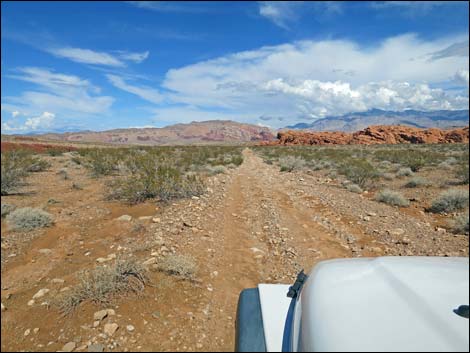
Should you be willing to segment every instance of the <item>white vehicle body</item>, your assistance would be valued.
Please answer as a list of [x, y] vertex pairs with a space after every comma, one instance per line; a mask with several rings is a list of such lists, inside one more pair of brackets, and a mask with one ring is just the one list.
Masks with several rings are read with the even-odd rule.
[[[361, 258], [324, 261], [315, 266], [304, 285], [296, 304], [293, 320], [291, 351], [469, 351], [469, 319], [458, 315], [455, 311], [460, 305], [469, 305], [469, 258], [409, 257], [383, 257], [373, 259]], [[289, 285], [260, 284], [258, 288], [265, 345], [265, 351], [281, 351], [285, 322], [291, 299], [286, 296]]]

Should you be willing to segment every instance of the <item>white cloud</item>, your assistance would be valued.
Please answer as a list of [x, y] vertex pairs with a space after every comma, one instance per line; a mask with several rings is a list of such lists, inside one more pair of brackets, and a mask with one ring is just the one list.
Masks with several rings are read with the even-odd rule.
[[16, 118], [19, 114], [20, 116], [20, 112], [18, 111], [12, 111], [11, 114], [12, 118]]
[[48, 48], [46, 51], [58, 57], [65, 58], [75, 62], [87, 64], [99, 65], [115, 67], [125, 67], [126, 65], [125, 61], [129, 61], [137, 63], [140, 63], [148, 57], [150, 51], [140, 52], [117, 51], [118, 55], [114, 55], [104, 52], [100, 52], [87, 49], [68, 47], [64, 47], [62, 48]]
[[291, 21], [297, 17], [296, 13], [293, 7], [293, 4], [295, 7], [295, 2], [283, 1], [264, 1], [259, 3], [259, 14], [264, 17], [265, 17], [273, 22], [278, 26], [287, 29], [288, 27], [288, 22]]
[[12, 126], [8, 122], [2, 123], [2, 129], [4, 129], [8, 132], [35, 131], [36, 130], [46, 129], [52, 126], [55, 118], [55, 114], [45, 111], [41, 115], [33, 117], [28, 118], [23, 124], [16, 124]]
[[463, 69], [461, 69], [457, 71], [454, 77], [455, 80], [459, 83], [467, 86], [468, 88], [469, 82], [469, 70]]
[[146, 52], [138, 53], [124, 52], [120, 52], [120, 55], [119, 55], [121, 59], [129, 61], [132, 61], [136, 63], [140, 63], [147, 59], [149, 55], [149, 51], [144, 51]]
[[[91, 115], [103, 114], [107, 113], [115, 98], [108, 96], [99, 96], [100, 88], [93, 85], [88, 81], [74, 75], [69, 75], [55, 72], [44, 68], [32, 67], [24, 67], [16, 70], [15, 74], [7, 75], [7, 77], [28, 82], [35, 84], [37, 89], [25, 91], [18, 96], [6, 96], [2, 97], [2, 111], [9, 112], [13, 116], [15, 112], [21, 112], [21, 122], [17, 115], [14, 124], [12, 120], [5, 122], [11, 128], [23, 123], [24, 128], [34, 129], [35, 126], [43, 125], [55, 117], [62, 118], [84, 118]], [[2, 113], [2, 121], [4, 117]], [[53, 118], [51, 114], [55, 114]]]
[[128, 84], [123, 78], [112, 74], [106, 74], [108, 80], [116, 87], [123, 90], [136, 95], [140, 97], [145, 100], [149, 101], [153, 103], [160, 103], [163, 99], [163, 98], [159, 91], [150, 87], [146, 86], [137, 86]]
[[[451, 94], [437, 87], [453, 78], [459, 68], [468, 67], [468, 55], [449, 55], [443, 60], [429, 60], [430, 56], [463, 41], [466, 35], [438, 39], [430, 41], [422, 40], [411, 33], [386, 39], [374, 47], [362, 47], [355, 42], [343, 40], [302, 41], [231, 54], [168, 71], [162, 86], [167, 90], [166, 97], [173, 102], [188, 105], [187, 117], [204, 115], [195, 112], [216, 112], [221, 116], [237, 116], [241, 119], [251, 115], [252, 120], [265, 116], [283, 116], [287, 121], [297, 121], [301, 118], [315, 118], [327, 115], [334, 115], [373, 108], [394, 109], [468, 109], [468, 92], [455, 92]], [[182, 113], [183, 107], [177, 111]]]

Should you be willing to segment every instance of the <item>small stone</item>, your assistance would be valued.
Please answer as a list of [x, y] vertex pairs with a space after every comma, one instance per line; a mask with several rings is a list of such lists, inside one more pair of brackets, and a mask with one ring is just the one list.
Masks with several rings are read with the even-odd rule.
[[4, 303], [1, 303], [1, 312], [2, 312], [6, 311], [6, 307], [2, 304]]
[[94, 313], [94, 320], [102, 321], [102, 320], [108, 316], [108, 314], [107, 310], [101, 310]]
[[50, 249], [45, 248], [43, 249], [39, 249], [39, 251], [38, 252], [45, 255], [48, 255], [52, 253], [52, 250]]
[[62, 287], [64, 288], [60, 289], [60, 292], [64, 292], [70, 290], [70, 287]]
[[158, 217], [154, 217], [153, 219], [152, 217], [152, 222], [155, 223], [160, 223], [161, 221], [162, 220]]
[[116, 315], [115, 310], [113, 309], [106, 309], [106, 310], [108, 314], [108, 316], [112, 316]]
[[126, 327], [127, 331], [132, 332], [136, 329], [135, 328], [133, 325], [127, 325]]
[[29, 306], [33, 306], [35, 304], [35, 300], [31, 300], [29, 301], [28, 301], [27, 305]]
[[33, 299], [37, 299], [42, 297], [49, 292], [49, 289], [45, 288], [44, 288], [40, 290], [33, 296]]
[[122, 221], [126, 221], [128, 222], [132, 220], [132, 216], [128, 215], [123, 215], [119, 217], [118, 216], [117, 220]]
[[373, 212], [367, 212], [367, 215], [373, 217], [377, 216], [377, 214]]
[[38, 328], [34, 328], [33, 330], [34, 334], [37, 334], [38, 333], [40, 329]]
[[105, 324], [104, 329], [104, 333], [108, 335], [109, 336], [113, 336], [116, 331], [118, 330], [119, 326], [118, 324], [114, 323], [108, 323], [110, 324]]
[[32, 330], [28, 329], [26, 331], [25, 329], [24, 335], [25, 337], [29, 335], [31, 331]]
[[107, 262], [109, 260], [106, 258], [99, 257], [101, 258], [98, 258], [97, 257], [96, 262], [101, 263]]
[[93, 322], [93, 327], [95, 328], [99, 326], [100, 322], [101, 321], [97, 320]]
[[199, 200], [200, 198], [196, 196], [192, 196], [192, 199], [195, 200]]
[[55, 278], [51, 280], [51, 283], [56, 284], [62, 284], [66, 281], [64, 280], [59, 278]]
[[397, 229], [394, 229], [391, 231], [390, 232], [391, 235], [403, 235], [405, 232], [406, 231], [400, 228], [395, 228]]
[[76, 343], [74, 342], [69, 342], [63, 346], [61, 350], [63, 352], [72, 352], [76, 347]]
[[107, 258], [109, 260], [116, 259], [116, 254], [112, 253], [113, 254], [109, 254]]
[[104, 346], [100, 344], [91, 344], [93, 345], [89, 345], [87, 351], [90, 352], [103, 352], [104, 350]]
[[142, 263], [145, 266], [151, 265], [156, 263], [156, 258], [154, 257], [152, 257], [148, 259]]

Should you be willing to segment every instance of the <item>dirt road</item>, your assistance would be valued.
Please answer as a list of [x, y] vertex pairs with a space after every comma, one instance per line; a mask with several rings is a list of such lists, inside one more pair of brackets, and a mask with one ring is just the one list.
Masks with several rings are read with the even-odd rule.
[[[218, 175], [209, 179], [207, 193], [199, 198], [178, 201], [163, 207], [151, 203], [130, 207], [114, 202], [104, 201], [102, 182], [88, 178], [85, 169], [70, 171], [70, 178], [84, 185], [84, 190], [70, 190], [70, 181], [61, 180], [53, 171], [45, 172], [31, 180], [31, 187], [39, 192], [28, 197], [10, 196], [1, 200], [19, 205], [45, 205], [51, 197], [60, 198], [60, 206], [47, 206], [58, 220], [55, 226], [40, 233], [19, 249], [9, 247], [10, 232], [2, 240], [2, 255], [6, 260], [2, 269], [2, 303], [7, 308], [2, 314], [2, 351], [27, 350], [58, 351], [68, 342], [75, 342], [75, 350], [84, 352], [90, 344], [97, 344], [107, 351], [233, 351], [237, 299], [241, 290], [262, 283], [291, 283], [300, 269], [310, 270], [320, 260], [343, 257], [394, 255], [435, 255], [468, 256], [468, 237], [438, 233], [429, 215], [404, 213], [395, 208], [372, 201], [366, 196], [347, 192], [339, 184], [323, 175], [311, 175], [303, 173], [280, 173], [278, 167], [265, 164], [251, 149], [245, 149], [243, 165], [225, 174]], [[156, 252], [189, 255], [195, 258], [199, 267], [195, 281], [186, 281], [158, 272], [150, 272], [151, 284], [142, 296], [118, 299], [109, 306], [117, 313], [93, 327], [93, 313], [101, 308], [91, 303], [84, 303], [72, 316], [60, 317], [53, 300], [75, 284], [78, 271], [96, 266], [96, 259], [112, 254], [136, 256], [142, 262]], [[111, 338], [103, 334], [103, 325], [111, 322], [119, 324], [119, 330]], [[27, 304], [40, 288], [51, 289], [46, 296], [33, 305]], [[117, 221], [118, 217], [125, 214], [133, 216], [130, 222]], [[64, 156], [54, 160], [54, 169], [58, 169]], [[134, 330], [127, 330], [126, 325], [132, 325]]]

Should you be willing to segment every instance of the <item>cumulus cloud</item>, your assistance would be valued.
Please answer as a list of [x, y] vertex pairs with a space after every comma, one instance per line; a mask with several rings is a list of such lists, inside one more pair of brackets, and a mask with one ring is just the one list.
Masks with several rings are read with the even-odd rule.
[[35, 67], [25, 67], [16, 69], [14, 74], [8, 74], [7, 77], [33, 83], [37, 89], [25, 91], [18, 96], [8, 96], [2, 97], [2, 111], [9, 112], [12, 116], [21, 111], [21, 122], [17, 114], [14, 125], [12, 121], [8, 122], [6, 126], [12, 128], [21, 124], [25, 129], [34, 130], [36, 126], [45, 127], [46, 122], [51, 122], [56, 116], [65, 117], [77, 117], [82, 118], [86, 116], [107, 113], [115, 98], [108, 96], [99, 96], [100, 88], [92, 84], [88, 81], [77, 76], [60, 73], [43, 68]]
[[456, 43], [453, 44], [448, 47], [438, 51], [430, 54], [431, 55], [429, 60], [437, 60], [449, 57], [456, 56], [468, 57], [469, 55], [469, 42], [467, 39], [467, 41]]
[[19, 114], [20, 116], [20, 112], [18, 111], [15, 111], [11, 112], [11, 114], [12, 118], [16, 118]]
[[46, 129], [52, 126], [55, 118], [55, 114], [45, 111], [41, 115], [33, 117], [27, 118], [23, 124], [19, 124], [11, 125], [8, 122], [2, 123], [2, 128], [9, 132], [33, 131], [40, 129]]
[[455, 81], [456, 81], [460, 84], [464, 85], [468, 87], [469, 83], [469, 70], [465, 69], [461, 69], [457, 71], [454, 77]]
[[136, 95], [147, 101], [154, 103], [160, 103], [163, 98], [159, 91], [150, 87], [146, 86], [141, 86], [131, 85], [127, 83], [123, 78], [116, 75], [108, 74], [106, 75], [108, 79], [115, 87], [120, 89]]
[[362, 47], [355, 42], [343, 40], [301, 41], [231, 54], [168, 71], [163, 83], [168, 99], [176, 103], [191, 106], [187, 116], [194, 114], [194, 107], [203, 111], [220, 110], [219, 116], [224, 117], [236, 112], [241, 116], [251, 115], [253, 120], [268, 116], [284, 116], [286, 120], [313, 119], [327, 115], [336, 115], [373, 108], [394, 109], [419, 109], [423, 110], [442, 109], [468, 109], [468, 92], [455, 92], [451, 94], [438, 88], [440, 83], [449, 81], [460, 67], [468, 67], [468, 56], [456, 55], [449, 56], [444, 60], [429, 60], [429, 53], [435, 53], [462, 42], [462, 36], [425, 41], [411, 34], [386, 39], [374, 47]]

